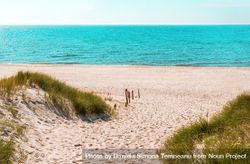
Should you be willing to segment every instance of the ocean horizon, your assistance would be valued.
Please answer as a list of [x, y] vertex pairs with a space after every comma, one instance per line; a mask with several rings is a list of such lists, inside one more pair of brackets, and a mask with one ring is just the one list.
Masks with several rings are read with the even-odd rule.
[[141, 65], [164, 66], [214, 66], [237, 67], [250, 67], [250, 25], [167, 25], [161, 25], [155, 26], [147, 25], [141, 26], [135, 25], [131, 26], [127, 25], [104, 25], [98, 26], [94, 25], [82, 26], [77, 25], [71, 26], [67, 25], [63, 26], [41, 26], [0, 26], [0, 64], [73, 64], [106, 65]]

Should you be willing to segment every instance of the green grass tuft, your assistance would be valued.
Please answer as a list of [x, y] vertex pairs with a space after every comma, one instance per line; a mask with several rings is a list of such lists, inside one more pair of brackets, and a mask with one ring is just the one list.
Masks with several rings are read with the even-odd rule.
[[85, 115], [94, 113], [97, 114], [102, 113], [105, 111], [109, 111], [109, 107], [102, 99], [102, 98], [92, 93], [83, 92], [55, 79], [47, 75], [39, 73], [23, 72], [18, 72], [18, 74], [9, 78], [1, 80], [0, 83], [0, 94], [9, 96], [14, 92], [20, 87], [24, 85], [36, 85], [38, 86], [45, 91], [56, 101], [56, 98], [58, 98], [62, 97], [67, 99], [71, 101], [74, 107], [77, 114]]
[[3, 164], [10, 164], [12, 163], [15, 151], [14, 142], [14, 138], [23, 135], [26, 128], [26, 127], [17, 123], [13, 121], [7, 120], [3, 120], [1, 117], [0, 120], [0, 134], [4, 134], [4, 135], [9, 137], [11, 139], [7, 140], [0, 139], [0, 163]]
[[12, 140], [7, 142], [4, 141], [0, 139], [0, 163], [3, 164], [10, 164], [12, 163], [11, 158], [13, 157], [14, 149], [14, 142]]
[[18, 136], [22, 136], [24, 133], [26, 129], [26, 126], [20, 125], [16, 125], [16, 132]]
[[250, 94], [242, 94], [232, 101], [225, 106], [223, 111], [209, 121], [202, 120], [191, 125], [183, 128], [178, 131], [169, 139], [165, 143], [165, 147], [157, 152], [161, 153], [179, 155], [193, 155], [196, 148], [197, 144], [203, 144], [202, 153], [208, 156], [209, 154], [226, 155], [227, 153], [232, 154], [236, 154], [247, 155], [247, 159], [242, 159], [234, 160], [229, 158], [219, 159], [213, 159], [209, 158], [202, 160], [193, 159], [179, 160], [175, 160], [171, 159], [163, 160], [164, 163], [180, 163], [184, 162], [189, 163], [231, 163], [232, 161], [240, 163], [244, 163], [249, 160], [250, 150]]

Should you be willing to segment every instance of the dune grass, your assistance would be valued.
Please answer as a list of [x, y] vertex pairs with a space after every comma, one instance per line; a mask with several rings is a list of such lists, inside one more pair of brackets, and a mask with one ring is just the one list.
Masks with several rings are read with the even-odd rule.
[[11, 141], [6, 142], [0, 139], [0, 163], [3, 164], [10, 164], [12, 163], [11, 158], [13, 156], [14, 152], [14, 143], [15, 142]]
[[21, 72], [17, 72], [19, 73], [15, 76], [9, 77], [10, 78], [2, 79], [0, 82], [0, 94], [7, 96], [9, 96], [21, 87], [25, 85], [28, 86], [36, 85], [42, 89], [49, 94], [49, 96], [53, 98], [54, 99], [62, 97], [67, 99], [72, 102], [73, 105], [77, 114], [85, 115], [92, 114], [97, 114], [102, 113], [109, 110], [109, 106], [102, 99], [102, 98], [92, 93], [83, 92], [70, 86], [66, 85], [66, 84], [47, 75], [41, 73]]
[[[0, 96], [7, 98], [9, 97], [24, 86], [28, 87], [33, 85], [33, 87], [37, 86], [46, 92], [54, 103], [60, 103], [62, 98], [69, 100], [72, 104], [76, 113], [76, 114], [80, 115], [97, 114], [110, 111], [110, 108], [105, 102], [102, 98], [92, 93], [83, 92], [55, 79], [47, 75], [39, 73], [23, 72], [18, 72], [18, 74], [14, 76], [0, 80]], [[24, 131], [26, 127], [20, 125], [15, 122], [8, 120], [4, 119], [5, 115], [1, 115], [0, 120], [0, 132], [1, 134], [8, 129], [14, 132], [13, 135], [9, 141], [7, 140], [0, 139], [0, 164], [8, 164], [12, 163], [12, 161], [15, 151], [14, 138], [23, 135]], [[4, 109], [11, 113], [14, 119], [17, 119], [18, 113], [14, 106], [9, 105], [7, 106], [3, 106]]]
[[0, 164], [9, 164], [13, 163], [13, 159], [15, 151], [16, 151], [15, 147], [15, 143], [14, 141], [16, 137], [20, 137], [23, 135], [26, 128], [24, 125], [21, 125], [16, 122], [17, 121], [7, 119], [2, 116], [0, 116], [0, 134], [3, 136], [8, 136], [6, 137], [10, 139], [4, 139], [0, 138]]
[[[206, 120], [201, 120], [187, 127], [185, 127], [176, 132], [171, 138], [166, 141], [164, 147], [158, 151], [159, 154], [164, 153], [164, 154], [181, 155], [192, 155], [197, 153], [194, 152], [202, 152], [198, 154], [206, 155], [206, 159], [198, 159], [196, 158], [176, 160], [177, 159], [163, 159], [162, 161], [165, 163], [228, 163], [247, 163], [250, 159], [250, 94], [245, 93], [239, 96], [234, 100], [228, 103], [224, 108], [222, 112], [208, 121]], [[237, 157], [243, 159], [236, 159], [232, 156], [228, 155], [242, 155]], [[212, 156], [214, 155], [223, 155], [221, 156]], [[198, 149], [198, 144], [200, 146]]]

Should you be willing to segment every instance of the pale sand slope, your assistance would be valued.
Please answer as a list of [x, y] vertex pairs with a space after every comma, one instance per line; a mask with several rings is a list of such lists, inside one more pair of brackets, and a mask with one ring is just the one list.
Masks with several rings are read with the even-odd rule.
[[43, 156], [38, 157], [42, 160], [62, 162], [67, 162], [81, 158], [81, 148], [73, 146], [76, 144], [82, 144], [84, 148], [159, 148], [170, 135], [180, 127], [199, 119], [199, 117], [206, 117], [207, 111], [210, 115], [220, 111], [225, 103], [244, 91], [250, 91], [250, 68], [212, 68], [190, 67], [158, 67], [136, 66], [87, 66], [65, 65], [0, 65], [0, 78], [6, 77], [12, 75], [21, 70], [37, 71], [49, 74], [71, 85], [84, 90], [89, 90], [106, 94], [110, 93], [114, 99], [124, 101], [124, 88], [135, 89], [140, 88], [142, 98], [133, 102], [128, 110], [120, 109], [118, 112], [118, 118], [105, 122], [92, 123], [68, 121], [57, 123], [51, 127], [47, 126], [40, 135], [42, 144], [39, 151]]

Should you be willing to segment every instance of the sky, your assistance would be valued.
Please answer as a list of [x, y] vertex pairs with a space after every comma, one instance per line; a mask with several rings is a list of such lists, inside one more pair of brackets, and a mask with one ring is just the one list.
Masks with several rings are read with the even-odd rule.
[[140, 25], [152, 25], [156, 24], [169, 25], [198, 24], [250, 24], [250, 0], [0, 0], [0, 25], [23, 25], [27, 24], [34, 25], [57, 25], [65, 24], [82, 25], [121, 25], [125, 24]]

